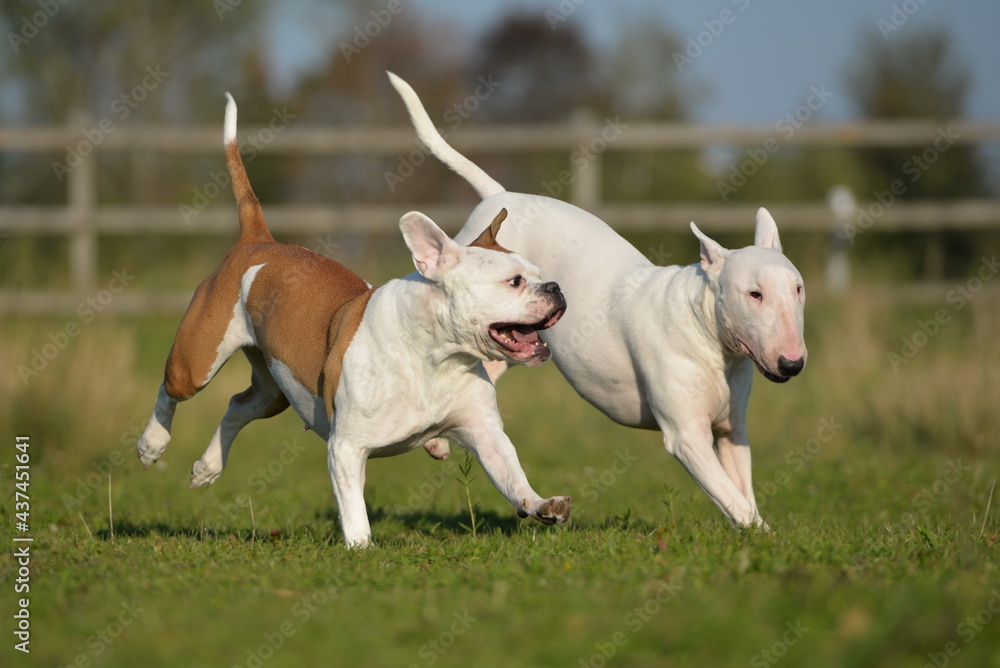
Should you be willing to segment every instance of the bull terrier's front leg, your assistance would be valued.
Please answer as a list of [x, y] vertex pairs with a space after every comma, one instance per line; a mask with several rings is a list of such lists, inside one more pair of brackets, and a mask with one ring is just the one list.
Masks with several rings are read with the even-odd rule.
[[751, 452], [746, 434], [740, 431], [732, 431], [717, 436], [716, 443], [716, 453], [719, 461], [728, 476], [747, 500], [755, 513], [759, 514], [752, 484], [751, 459]]
[[572, 509], [571, 497], [565, 496], [543, 498], [532, 489], [520, 464], [514, 447], [496, 418], [497, 424], [481, 425], [460, 429], [454, 433], [456, 440], [474, 454], [492, 483], [514, 507], [520, 517], [531, 517], [545, 524], [564, 523], [568, 518]]
[[364, 498], [364, 489], [366, 474], [367, 450], [357, 447], [342, 439], [338, 440], [335, 431], [330, 437], [328, 443], [328, 463], [333, 489], [338, 506], [338, 513], [345, 541], [349, 548], [364, 547], [370, 544], [371, 530]]
[[660, 422], [663, 428], [665, 449], [681, 463], [696, 482], [735, 526], [756, 526], [767, 529], [766, 525], [759, 516], [755, 503], [751, 502], [727, 473], [714, 451], [713, 445], [714, 441], [710, 426], [706, 419], [705, 424], [676, 425], [667, 421]]

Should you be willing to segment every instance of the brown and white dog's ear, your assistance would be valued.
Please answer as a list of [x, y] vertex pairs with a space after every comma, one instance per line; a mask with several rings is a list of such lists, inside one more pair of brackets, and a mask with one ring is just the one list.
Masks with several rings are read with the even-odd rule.
[[497, 237], [502, 223], [507, 217], [507, 209], [503, 207], [493, 220], [488, 228], [483, 231], [476, 240], [469, 244], [469, 246], [483, 248], [490, 250], [496, 250], [509, 253], [510, 251], [500, 245], [497, 241]]
[[721, 269], [724, 261], [730, 251], [726, 249], [703, 233], [692, 220], [690, 224], [692, 231], [699, 240], [700, 246], [701, 266], [707, 272], [712, 272], [717, 274]]
[[400, 220], [399, 225], [406, 244], [411, 251], [415, 267], [420, 274], [430, 280], [434, 280], [457, 263], [462, 249], [437, 226], [430, 218], [420, 212], [412, 211], [405, 214]]

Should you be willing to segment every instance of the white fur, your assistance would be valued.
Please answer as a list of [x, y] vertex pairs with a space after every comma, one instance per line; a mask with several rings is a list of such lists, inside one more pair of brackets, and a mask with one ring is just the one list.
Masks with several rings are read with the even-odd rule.
[[275, 358], [271, 362], [268, 367], [270, 373], [293, 407], [303, 420], [306, 428], [313, 431], [326, 441], [330, 435], [330, 421], [325, 410], [323, 399], [313, 394], [295, 378], [293, 370], [280, 360]]
[[444, 162], [470, 182], [482, 199], [506, 190], [482, 170], [447, 144], [436, 130], [432, 121], [422, 106], [416, 93], [408, 83], [391, 72], [387, 72], [391, 83], [404, 100], [421, 140]]
[[[530, 486], [499, 418], [494, 387], [482, 363], [515, 360], [525, 364], [541, 363], [550, 353], [530, 332], [509, 325], [551, 325], [566, 306], [556, 284], [540, 282], [537, 268], [519, 256], [480, 248], [459, 247], [426, 217], [413, 211], [402, 218], [399, 225], [420, 272], [387, 283], [372, 294], [344, 355], [332, 413], [326, 410], [329, 397], [316, 397], [297, 380], [290, 361], [270, 358], [269, 351], [261, 349], [246, 304], [255, 277], [265, 264], [249, 267], [241, 277], [240, 291], [205, 384], [237, 349], [242, 348], [254, 370], [251, 388], [233, 398], [203, 457], [192, 466], [192, 487], [213, 483], [222, 472], [237, 433], [252, 420], [281, 412], [283, 395], [308, 426], [327, 440], [329, 468], [346, 543], [350, 546], [368, 545], [371, 535], [364, 499], [365, 470], [367, 458], [401, 453], [444, 435], [473, 451], [491, 481], [519, 512], [547, 523], [564, 522], [572, 511], [569, 497], [541, 498]], [[162, 454], [170, 438], [170, 427], [178, 398], [171, 398], [161, 385], [152, 418], [137, 448], [142, 463], [147, 467]], [[322, 285], [285, 284], [269, 297], [307, 303], [326, 298]], [[236, 105], [228, 94], [224, 138], [227, 145], [236, 140]], [[323, 327], [313, 333], [318, 346], [332, 333]], [[284, 252], [277, 243], [271, 252]]]
[[248, 312], [245, 306], [250, 289], [257, 274], [265, 264], [260, 264], [249, 268], [244, 274], [241, 280], [241, 290], [238, 300], [234, 303], [232, 315], [222, 340], [217, 348], [217, 356], [201, 386], [207, 385], [227, 360], [241, 347], [256, 345], [255, 336]]
[[170, 441], [172, 421], [175, 413], [176, 401], [172, 400], [166, 393], [165, 387], [161, 385], [159, 389], [153, 413], [142, 436], [137, 445], [138, 455], [144, 467], [148, 469], [163, 453]]
[[227, 91], [225, 94], [227, 101], [224, 124], [224, 145], [227, 145], [235, 141], [237, 136], [237, 107], [234, 98]]
[[786, 379], [799, 370], [782, 373], [780, 364], [805, 363], [806, 349], [802, 336], [804, 295], [801, 276], [781, 251], [777, 228], [766, 209], [758, 212], [754, 246], [736, 250], [725, 249], [692, 226], [701, 243], [702, 263], [688, 266], [657, 267], [598, 218], [570, 204], [540, 196], [496, 191], [483, 171], [451, 149], [437, 133], [411, 88], [392, 76], [414, 120], [421, 141], [485, 197], [455, 239], [458, 244], [468, 243], [484, 230], [500, 207], [510, 212], [497, 237], [499, 243], [537, 265], [543, 277], [559, 282], [570, 306], [559, 324], [544, 334], [558, 368], [581, 395], [614, 420], [628, 426], [662, 430], [665, 449], [675, 456], [727, 517], [736, 525], [762, 525], [752, 487], [745, 416], [755, 361], [763, 372]]
[[[449, 437], [475, 453], [490, 480], [519, 511], [547, 522], [565, 520], [570, 510], [568, 497], [542, 498], [531, 488], [518, 461], [513, 445], [504, 433], [496, 404], [495, 390], [482, 364], [486, 360], [506, 359], [485, 333], [488, 325], [495, 322], [528, 322], [546, 316], [539, 309], [537, 270], [519, 257], [476, 248], [460, 248], [427, 218], [411, 212], [399, 222], [417, 266], [425, 272], [390, 281], [373, 293], [343, 361], [328, 438], [328, 462], [346, 543], [357, 547], [369, 543], [370, 531], [363, 495], [366, 459], [403, 453], [440, 436]], [[280, 374], [276, 379], [299, 414], [304, 417], [315, 405], [310, 401], [303, 402]], [[520, 289], [510, 288], [505, 279], [519, 273], [537, 277]]]

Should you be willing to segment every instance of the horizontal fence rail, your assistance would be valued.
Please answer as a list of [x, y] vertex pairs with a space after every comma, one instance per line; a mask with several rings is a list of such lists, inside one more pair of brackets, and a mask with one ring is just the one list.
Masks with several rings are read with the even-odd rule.
[[[79, 116], [63, 127], [0, 127], [0, 153], [51, 153], [61, 161], [74, 149], [81, 157], [66, 173], [67, 203], [62, 207], [0, 206], [0, 232], [64, 235], [70, 237], [70, 291], [0, 291], [0, 313], [71, 313], [95, 287], [98, 235], [139, 234], [194, 235], [232, 233], [235, 213], [231, 207], [213, 206], [198, 212], [197, 225], [185, 225], [178, 207], [109, 206], [98, 203], [94, 154], [116, 152], [186, 154], [216, 153], [222, 148], [220, 127], [176, 127], [138, 124], [115, 128], [88, 145], [86, 135], [100, 124]], [[745, 230], [757, 206], [688, 202], [622, 204], [603, 200], [600, 190], [600, 153], [595, 153], [588, 169], [576, 172], [569, 194], [570, 201], [588, 210], [621, 231], [685, 229], [691, 219], [707, 231]], [[1000, 122], [957, 120], [941, 122], [919, 121], [805, 124], [778, 140], [782, 146], [929, 147], [945, 133], [952, 144], [1000, 144]], [[461, 152], [522, 153], [557, 150], [570, 153], [600, 136], [608, 121], [583, 112], [565, 123], [468, 127], [449, 134], [448, 140]], [[295, 126], [273, 132], [264, 150], [269, 154], [390, 156], [414, 150], [419, 145], [410, 126], [344, 128]], [[609, 151], [700, 149], [710, 145], [760, 146], [779, 137], [774, 127], [633, 122], [605, 148]], [[306, 234], [365, 234], [396, 231], [400, 210], [399, 205], [332, 205], [328, 206], [268, 206], [268, 224], [274, 232]], [[967, 229], [995, 229], [1000, 219], [1000, 200], [971, 199], [940, 201], [897, 201], [877, 214], [879, 231]], [[850, 220], [823, 201], [767, 204], [784, 229], [834, 233]], [[115, 298], [112, 310], [135, 313], [182, 310], [191, 295], [140, 294], [130, 291]], [[458, 230], [469, 212], [469, 205], [430, 205], [421, 209], [447, 229]], [[928, 283], [901, 287], [895, 295], [906, 300], [940, 294], [945, 287]], [[241, 126], [242, 137], [263, 136], [268, 126]], [[851, 205], [864, 210], [876, 203], [862, 201]], [[833, 255], [831, 261], [846, 267], [846, 258]]]

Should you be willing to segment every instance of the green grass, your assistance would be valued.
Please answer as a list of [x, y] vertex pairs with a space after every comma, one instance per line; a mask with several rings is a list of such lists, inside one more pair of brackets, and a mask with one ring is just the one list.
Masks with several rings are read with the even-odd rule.
[[[931, 309], [885, 312], [855, 295], [842, 301], [814, 298], [807, 316], [810, 363], [802, 376], [781, 387], [756, 378], [749, 420], [757, 495], [773, 533], [734, 532], [677, 463], [665, 454], [657, 434], [618, 427], [578, 398], [552, 365], [511, 371], [500, 384], [501, 409], [530, 481], [540, 493], [574, 496], [573, 519], [561, 528], [520, 520], [482, 474], [463, 484], [460, 451], [445, 465], [419, 452], [370, 462], [366, 495], [376, 546], [356, 553], [343, 547], [321, 441], [290, 413], [250, 425], [238, 438], [227, 470], [211, 489], [187, 490], [187, 477], [232, 395], [247, 386], [248, 366], [235, 358], [202, 394], [178, 408], [172, 442], [160, 464], [144, 472], [133, 454], [135, 437], [148, 418], [177, 318], [97, 319], [25, 387], [14, 372], [0, 380], [0, 422], [8, 426], [1, 467], [4, 495], [0, 540], [12, 552], [14, 434], [31, 436], [31, 656], [13, 651], [16, 561], [1, 559], [2, 665], [181, 666], [730, 666], [921, 666], [945, 660], [957, 666], [1000, 666], [1000, 574], [997, 569], [1000, 492], [985, 516], [992, 483], [998, 478], [996, 389], [1000, 374], [995, 305], [975, 302], [896, 374], [885, 358]], [[9, 321], [0, 328], [0, 366], [13, 372], [66, 318]]]

